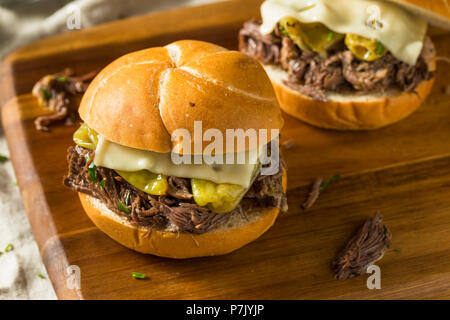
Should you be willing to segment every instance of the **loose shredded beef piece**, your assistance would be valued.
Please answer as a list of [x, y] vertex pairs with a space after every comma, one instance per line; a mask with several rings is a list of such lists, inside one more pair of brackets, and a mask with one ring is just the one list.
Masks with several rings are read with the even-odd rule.
[[391, 237], [391, 232], [383, 223], [381, 213], [377, 212], [373, 217], [368, 219], [347, 244], [345, 248], [336, 256], [332, 263], [332, 268], [335, 274], [336, 279], [342, 280], [364, 274], [369, 266], [380, 259], [381, 259], [385, 252], [390, 247]]
[[306, 200], [302, 205], [303, 210], [308, 210], [317, 200], [320, 194], [320, 188], [323, 181], [323, 179], [321, 178], [317, 178], [313, 183], [310, 193], [309, 192], [308, 197]]
[[[115, 213], [134, 221], [137, 225], [175, 232], [204, 233], [226, 223], [233, 214], [243, 214], [241, 206], [229, 213], [215, 213], [205, 207], [201, 207], [194, 202], [190, 186], [189, 179], [174, 177], [168, 177], [169, 190], [167, 196], [158, 196], [150, 195], [137, 189], [123, 179], [113, 170], [101, 167], [96, 167], [97, 177], [97, 183], [92, 182], [89, 173], [88, 162], [94, 158], [94, 151], [78, 146], [68, 148], [68, 156], [69, 170], [63, 181], [65, 185], [75, 191], [87, 194], [100, 200]], [[257, 177], [252, 187], [244, 197], [245, 203], [252, 202], [252, 206], [258, 206], [262, 207], [273, 206], [282, 209], [287, 209], [286, 198], [281, 185], [282, 176], [281, 169], [278, 174], [271, 176], [261, 176]], [[130, 213], [122, 212], [117, 205], [122, 202]], [[125, 201], [129, 194], [129, 202]]]
[[54, 112], [53, 114], [40, 116], [35, 119], [35, 126], [38, 131], [49, 131], [49, 125], [54, 122], [64, 120], [68, 124], [73, 123], [69, 110], [70, 100], [72, 96], [83, 93], [85, 92], [90, 82], [98, 72], [91, 72], [81, 76], [74, 76], [72, 69], [67, 69], [62, 72], [45, 76], [34, 85], [32, 92], [38, 99], [40, 103]]
[[257, 59], [263, 63], [277, 65], [288, 73], [288, 79], [284, 83], [293, 89], [316, 100], [326, 101], [325, 90], [341, 93], [367, 93], [397, 89], [410, 92], [415, 92], [415, 88], [419, 85], [421, 81], [430, 79], [434, 76], [429, 67], [435, 49], [430, 39], [426, 36], [420, 57], [415, 65], [409, 65], [399, 60], [389, 53], [374, 61], [370, 62], [359, 60], [342, 44], [329, 51], [327, 57], [323, 57], [316, 53], [300, 50], [289, 37], [281, 34], [277, 27], [271, 34], [265, 35], [261, 34], [259, 28], [261, 23], [255, 20], [245, 22], [239, 34], [239, 47], [241, 51]]

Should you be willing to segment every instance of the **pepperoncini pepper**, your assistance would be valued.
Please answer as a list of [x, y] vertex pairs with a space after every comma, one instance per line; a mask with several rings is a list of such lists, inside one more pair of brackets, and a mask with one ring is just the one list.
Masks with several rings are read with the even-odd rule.
[[231, 211], [236, 207], [241, 200], [246, 190], [245, 188], [239, 185], [231, 184], [219, 184], [209, 181], [197, 179], [191, 179], [192, 192], [196, 203], [201, 206], [206, 206], [211, 210], [218, 213], [223, 213]]
[[166, 177], [163, 175], [153, 173], [147, 170], [142, 170], [134, 172], [131, 172], [115, 170], [118, 174], [128, 182], [134, 186], [138, 189], [149, 194], [154, 195], [165, 195], [167, 192], [168, 185]]
[[344, 35], [330, 30], [323, 23], [306, 23], [308, 24], [301, 23], [297, 20], [291, 17], [282, 18], [278, 23], [282, 33], [290, 37], [299, 48], [305, 51], [313, 51], [325, 57], [328, 50], [343, 39]]
[[345, 37], [345, 44], [349, 49], [358, 59], [366, 61], [373, 61], [382, 57], [387, 53], [387, 49], [377, 40], [368, 38], [354, 34], [347, 34]]
[[76, 144], [80, 146], [88, 149], [95, 150], [98, 142], [98, 133], [94, 130], [90, 128], [89, 127], [86, 123], [83, 123], [75, 132], [73, 136], [73, 139]]

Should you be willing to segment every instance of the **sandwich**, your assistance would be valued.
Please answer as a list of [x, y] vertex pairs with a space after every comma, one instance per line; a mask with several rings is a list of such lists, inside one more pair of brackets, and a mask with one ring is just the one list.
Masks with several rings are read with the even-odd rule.
[[[272, 226], [280, 211], [287, 210], [286, 193], [286, 171], [282, 159], [271, 156], [278, 155], [277, 133], [283, 125], [281, 113], [272, 85], [264, 70], [257, 61], [238, 51], [231, 51], [206, 42], [185, 40], [175, 42], [163, 47], [157, 47], [130, 53], [117, 59], [103, 69], [90, 84], [83, 97], [78, 110], [82, 123], [73, 135], [74, 145], [68, 149], [68, 173], [64, 178], [64, 184], [78, 193], [84, 211], [98, 228], [124, 246], [143, 253], [172, 258], [186, 258], [227, 254], [256, 239]], [[260, 136], [257, 143], [235, 143], [225, 149], [216, 148], [211, 152], [211, 144], [204, 138], [209, 130], [219, 137], [235, 129], [242, 132], [259, 131], [270, 132], [265, 140]], [[242, 161], [219, 161], [229, 156], [233, 159], [243, 154]], [[218, 161], [205, 161], [207, 152]], [[197, 132], [199, 122], [204, 135]], [[261, 154], [270, 153], [265, 162]], [[189, 142], [184, 134], [194, 138]]]
[[239, 50], [258, 60], [262, 63], [274, 86], [281, 107], [286, 113], [312, 125], [328, 129], [347, 130], [366, 130], [379, 128], [401, 120], [416, 110], [430, 93], [434, 81], [435, 65], [435, 49], [431, 40], [426, 34], [428, 20], [440, 26], [450, 28], [450, 12], [445, 1], [417, 1], [407, 0], [385, 1], [347, 0], [266, 0], [261, 7], [261, 21], [253, 20], [245, 22], [239, 33]]

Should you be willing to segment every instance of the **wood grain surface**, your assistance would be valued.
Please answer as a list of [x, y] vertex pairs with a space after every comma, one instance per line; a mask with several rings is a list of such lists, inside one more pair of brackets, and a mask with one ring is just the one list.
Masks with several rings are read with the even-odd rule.
[[[380, 130], [368, 132], [339, 132], [316, 129], [287, 116], [282, 141], [292, 141], [292, 147], [284, 151], [288, 167], [288, 193], [289, 211], [281, 215], [273, 227], [258, 240], [231, 254], [217, 257], [182, 260], [173, 260], [139, 254], [123, 247], [110, 239], [93, 225], [83, 211], [76, 194], [62, 185], [62, 178], [67, 169], [66, 150], [71, 144], [75, 127], [53, 126], [50, 134], [34, 130], [33, 118], [46, 112], [29, 93], [34, 83], [44, 75], [70, 67], [79, 73], [100, 69], [122, 54], [142, 48], [163, 45], [178, 39], [197, 39], [213, 42], [231, 49], [237, 49], [237, 33], [244, 20], [258, 16], [260, 1], [245, 1], [233, 1], [148, 15], [107, 24], [90, 29], [72, 32], [37, 42], [16, 51], [3, 62], [0, 75], [1, 87], [2, 119], [21, 193], [37, 243], [58, 297], [62, 299], [320, 299], [393, 299], [450, 298], [450, 96], [444, 93], [449, 83], [450, 65], [439, 61], [436, 82], [432, 94], [416, 113], [397, 124]], [[381, 211], [393, 235], [391, 248], [378, 263], [381, 269], [381, 290], [370, 290], [365, 286], [368, 275], [344, 281], [334, 280], [330, 265], [333, 258], [364, 220], [377, 210]], [[313, 179], [320, 177], [326, 178], [338, 172], [343, 177], [328, 186], [313, 207], [304, 213], [301, 208]], [[439, 56], [450, 56], [450, 35], [437, 31], [433, 37]], [[81, 288], [70, 289], [66, 267], [77, 264], [81, 271]], [[131, 272], [143, 272], [149, 276], [149, 280], [139, 281], [131, 278]]]

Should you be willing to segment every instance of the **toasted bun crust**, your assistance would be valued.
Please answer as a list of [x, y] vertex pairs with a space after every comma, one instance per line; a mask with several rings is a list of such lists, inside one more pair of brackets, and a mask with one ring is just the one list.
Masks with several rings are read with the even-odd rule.
[[[142, 253], [151, 254], [163, 257], [183, 259], [187, 258], [227, 254], [253, 241], [259, 237], [273, 225], [279, 213], [278, 209], [272, 208], [257, 212], [246, 212], [247, 220], [236, 214], [228, 223], [212, 231], [203, 234], [177, 233], [155, 230], [139, 227], [111, 211], [99, 200], [82, 193], [79, 194], [82, 205], [87, 214], [97, 227], [110, 237], [126, 247]], [[283, 187], [286, 192], [286, 171], [283, 171]]]
[[194, 121], [201, 120], [203, 131], [213, 127], [225, 134], [226, 129], [281, 129], [283, 121], [277, 100], [271, 84], [262, 67], [253, 59], [238, 51], [229, 51], [224, 48], [208, 43], [199, 41], [184, 40], [175, 42], [163, 47], [157, 47], [134, 52], [117, 59], [102, 70], [91, 83], [82, 99], [79, 111], [81, 118], [92, 128], [109, 140], [125, 146], [158, 152], [170, 152], [179, 141], [171, 142], [171, 136], [176, 129], [187, 129], [194, 139]]
[[[282, 80], [287, 78], [286, 72], [274, 66], [266, 65], [265, 68], [271, 80], [276, 92], [281, 108], [288, 114], [314, 126], [328, 129], [345, 130], [368, 130], [380, 128], [396, 122], [406, 117], [415, 111], [421, 104], [429, 94], [434, 82], [434, 78], [426, 81], [422, 81], [416, 89], [417, 94], [409, 92], [402, 92], [398, 91], [363, 95], [327, 94], [328, 98], [326, 102], [315, 100], [308, 96], [303, 95], [283, 84]], [[435, 70], [435, 59], [429, 65], [430, 70]]]
[[450, 29], [450, 5], [448, 0], [387, 0], [387, 1], [395, 3], [412, 12], [428, 22], [433, 25], [448, 29]]

